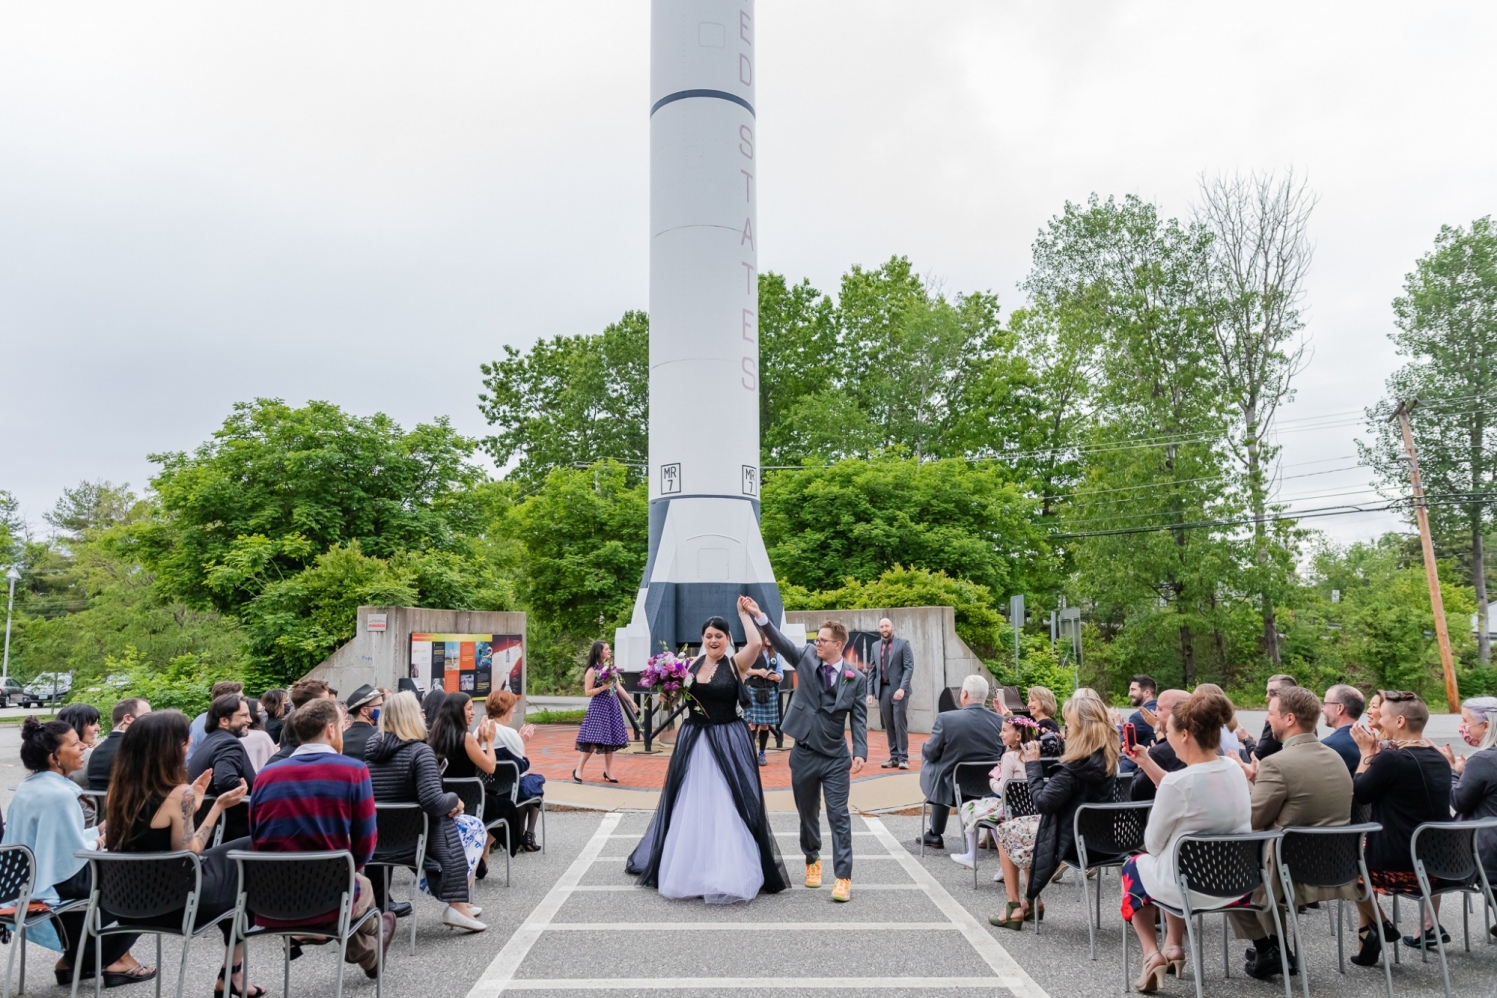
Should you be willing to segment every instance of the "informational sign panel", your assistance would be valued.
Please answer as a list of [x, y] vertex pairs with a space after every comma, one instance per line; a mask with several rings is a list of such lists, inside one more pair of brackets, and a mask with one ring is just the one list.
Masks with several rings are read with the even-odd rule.
[[370, 613], [366, 619], [366, 630], [370, 632], [385, 632], [387, 625], [387, 614], [383, 613]]
[[524, 691], [523, 637], [519, 635], [424, 633], [411, 633], [408, 677], [422, 690], [440, 688], [450, 693], [461, 692], [481, 700], [496, 688], [506, 688], [520, 696]]

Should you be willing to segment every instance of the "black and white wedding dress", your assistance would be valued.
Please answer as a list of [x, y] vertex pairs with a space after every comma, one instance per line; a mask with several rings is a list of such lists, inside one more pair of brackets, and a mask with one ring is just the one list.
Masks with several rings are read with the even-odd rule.
[[[674, 898], [702, 897], [707, 903], [725, 904], [748, 900], [760, 893], [776, 893], [789, 887], [789, 878], [768, 823], [756, 756], [746, 727], [737, 712], [741, 684], [730, 657], [719, 661], [709, 682], [694, 681], [688, 689], [690, 706], [675, 746], [657, 810], [643, 838], [627, 861], [626, 871], [639, 876], [641, 886], [656, 887], [663, 896]], [[690, 668], [695, 677], [705, 659], [700, 657]]]

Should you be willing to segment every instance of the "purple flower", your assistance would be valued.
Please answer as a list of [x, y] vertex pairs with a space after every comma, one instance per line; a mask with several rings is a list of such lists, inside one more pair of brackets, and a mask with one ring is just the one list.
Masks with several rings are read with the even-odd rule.
[[853, 680], [857, 677], [855, 671], [851, 669], [847, 669], [844, 673], [844, 678], [847, 680]]

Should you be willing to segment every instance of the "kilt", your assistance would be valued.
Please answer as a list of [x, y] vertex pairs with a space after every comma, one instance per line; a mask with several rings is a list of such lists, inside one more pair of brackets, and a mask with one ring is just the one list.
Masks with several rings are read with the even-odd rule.
[[770, 698], [767, 703], [761, 704], [755, 698], [755, 688], [748, 687], [749, 703], [745, 709], [743, 717], [745, 722], [752, 725], [763, 725], [775, 727], [780, 723], [779, 702], [779, 692], [777, 688], [770, 690]]

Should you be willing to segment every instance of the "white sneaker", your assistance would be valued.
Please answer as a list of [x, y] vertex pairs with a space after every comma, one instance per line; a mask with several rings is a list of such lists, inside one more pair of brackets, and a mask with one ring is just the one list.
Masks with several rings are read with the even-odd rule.
[[1004, 871], [1001, 865], [992, 878], [992, 881], [1000, 883], [1004, 881]]
[[472, 932], [480, 932], [486, 930], [487, 926], [476, 919], [463, 914], [451, 906], [447, 906], [443, 914], [442, 921], [444, 925]]
[[469, 904], [469, 910], [473, 918], [481, 916], [483, 909], [479, 905]]
[[949, 858], [956, 863], [970, 869], [975, 867], [975, 859], [971, 855], [951, 853]]

